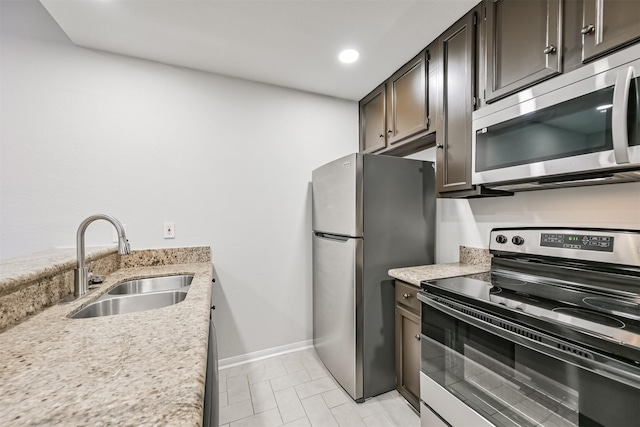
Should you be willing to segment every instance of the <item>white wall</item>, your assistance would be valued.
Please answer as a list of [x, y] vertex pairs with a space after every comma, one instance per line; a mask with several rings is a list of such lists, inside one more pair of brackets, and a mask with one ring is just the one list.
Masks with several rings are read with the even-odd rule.
[[[126, 224], [132, 249], [210, 245], [221, 286], [216, 297], [220, 358], [227, 357], [312, 339], [311, 299], [310, 182], [314, 167], [357, 150], [358, 111], [356, 103], [75, 47], [37, 1], [0, 1], [1, 9], [0, 258], [7, 258], [55, 247], [74, 247], [76, 228], [85, 217], [95, 213], [110, 213]], [[111, 243], [110, 225], [95, 223], [87, 231], [88, 244]], [[162, 239], [162, 222], [175, 220], [176, 240]]]
[[[473, 199], [438, 199], [436, 214], [437, 231], [436, 236], [436, 263], [458, 262], [459, 245], [487, 248], [489, 244], [489, 233], [493, 227], [546, 226], [571, 226], [605, 228], [640, 229], [640, 183], [619, 184], [521, 192], [509, 197]], [[430, 161], [435, 161], [435, 147], [408, 157]]]

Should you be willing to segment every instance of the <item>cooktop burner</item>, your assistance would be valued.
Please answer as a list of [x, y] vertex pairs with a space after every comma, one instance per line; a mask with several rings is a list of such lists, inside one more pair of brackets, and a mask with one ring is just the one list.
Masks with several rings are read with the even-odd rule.
[[586, 304], [597, 309], [603, 309], [612, 312], [634, 316], [637, 320], [640, 320], [640, 304], [630, 301], [617, 299], [606, 297], [585, 297], [582, 301]]
[[569, 316], [574, 316], [581, 319], [591, 322], [593, 322], [610, 327], [619, 328], [625, 328], [625, 323], [615, 318], [606, 315], [591, 311], [583, 309], [577, 308], [573, 308], [561, 307], [559, 308], [554, 308], [552, 311], [556, 313], [565, 314]]
[[[483, 307], [488, 310], [507, 310], [510, 318], [526, 323], [535, 320], [539, 328], [565, 336], [570, 335], [576, 337], [573, 331], [593, 337], [600, 337], [611, 343], [618, 343], [636, 352], [640, 349], [640, 322], [613, 314], [577, 306], [511, 289], [501, 288], [490, 283], [465, 277], [456, 277], [422, 282], [422, 288], [426, 293], [456, 300], [461, 299], [474, 306]], [[592, 304], [608, 303], [616, 299], [594, 296], [583, 291], [578, 300], [588, 299]]]

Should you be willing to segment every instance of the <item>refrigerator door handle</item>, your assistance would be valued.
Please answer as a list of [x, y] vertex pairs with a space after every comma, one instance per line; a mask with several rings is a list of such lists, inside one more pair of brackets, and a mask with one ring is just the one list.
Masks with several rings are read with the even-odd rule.
[[314, 236], [325, 239], [340, 241], [344, 242], [348, 241], [351, 237], [342, 235], [338, 235], [334, 234], [319, 232], [314, 232]]

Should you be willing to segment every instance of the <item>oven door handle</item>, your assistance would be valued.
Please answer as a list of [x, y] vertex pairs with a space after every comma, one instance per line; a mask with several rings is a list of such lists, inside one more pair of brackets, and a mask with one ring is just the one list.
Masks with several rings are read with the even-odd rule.
[[[620, 382], [640, 390], [640, 371], [614, 359], [598, 354], [571, 343], [509, 321], [485, 312], [451, 301], [443, 299], [447, 304], [439, 302], [420, 291], [417, 298], [423, 303], [461, 321], [543, 354], [590, 371], [615, 381]], [[461, 311], [453, 307], [458, 307]]]

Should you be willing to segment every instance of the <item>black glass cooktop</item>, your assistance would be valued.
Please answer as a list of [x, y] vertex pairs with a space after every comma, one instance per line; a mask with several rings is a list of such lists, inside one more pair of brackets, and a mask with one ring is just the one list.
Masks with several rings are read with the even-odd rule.
[[[421, 287], [425, 294], [448, 298], [517, 321], [524, 325], [536, 327], [542, 331], [549, 332], [586, 344], [600, 342], [599, 346], [606, 346], [608, 351], [617, 347], [614, 353], [640, 360], [640, 304], [632, 299], [623, 299], [593, 294], [583, 290], [555, 288], [556, 293], [571, 293], [570, 297], [559, 296], [553, 300], [528, 293], [520, 289], [533, 289], [532, 287], [518, 286], [517, 281], [510, 285], [510, 289], [495, 286], [491, 283], [467, 277], [456, 277], [422, 282]], [[565, 303], [566, 300], [582, 302], [581, 304]]]

